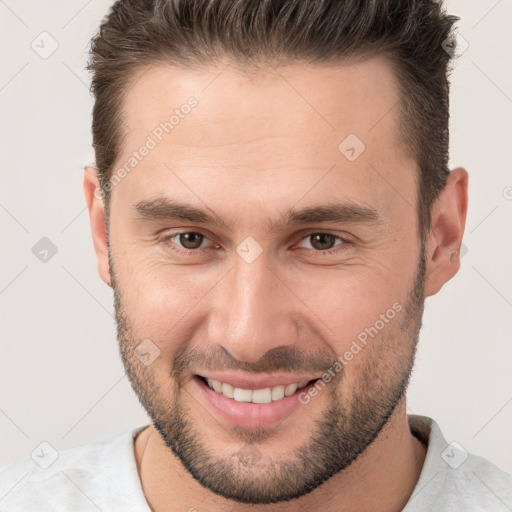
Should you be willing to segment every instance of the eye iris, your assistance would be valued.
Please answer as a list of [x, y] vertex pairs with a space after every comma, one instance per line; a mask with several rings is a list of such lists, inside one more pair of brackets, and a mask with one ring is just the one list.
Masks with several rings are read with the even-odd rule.
[[195, 249], [200, 247], [202, 243], [204, 236], [198, 233], [181, 233], [179, 239], [180, 243], [187, 249]]
[[335, 245], [336, 236], [324, 233], [318, 233], [310, 235], [311, 240], [311, 244], [315, 249], [320, 250], [324, 250], [332, 248]]

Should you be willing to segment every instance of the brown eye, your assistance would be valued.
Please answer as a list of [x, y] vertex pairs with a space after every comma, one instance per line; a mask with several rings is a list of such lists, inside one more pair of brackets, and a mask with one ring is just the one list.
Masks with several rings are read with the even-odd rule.
[[330, 249], [334, 246], [337, 237], [326, 233], [317, 233], [309, 235], [312, 247], [317, 250], [325, 250]]
[[348, 240], [336, 234], [328, 232], [313, 232], [302, 238], [297, 246], [303, 249], [307, 249], [311, 252], [317, 255], [327, 256], [336, 253], [340, 253], [353, 245], [349, 240]]
[[182, 233], [174, 236], [178, 238], [180, 244], [186, 249], [195, 249], [200, 248], [204, 239], [203, 235], [199, 233], [188, 232], [186, 233]]
[[[308, 242], [310, 247], [304, 247], [307, 249], [311, 249], [320, 252], [324, 251], [328, 251], [334, 247], [336, 247], [345, 243], [344, 239], [331, 233], [311, 233], [302, 239], [300, 243]], [[342, 243], [335, 244], [338, 239]]]

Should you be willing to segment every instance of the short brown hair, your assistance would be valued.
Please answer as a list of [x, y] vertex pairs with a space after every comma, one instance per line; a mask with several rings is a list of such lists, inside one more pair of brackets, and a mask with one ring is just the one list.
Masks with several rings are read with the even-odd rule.
[[123, 139], [121, 108], [123, 93], [135, 72], [146, 66], [163, 62], [184, 66], [216, 63], [226, 59], [251, 66], [266, 66], [282, 62], [331, 63], [347, 58], [383, 55], [388, 58], [398, 78], [401, 97], [399, 112], [401, 138], [407, 151], [416, 161], [420, 170], [418, 193], [418, 222], [422, 241], [431, 226], [431, 207], [446, 183], [449, 141], [449, 54], [443, 48], [443, 42], [450, 38], [453, 24], [459, 18], [445, 14], [439, 1], [431, 0], [119, 0], [114, 3], [92, 41], [88, 68], [93, 74], [91, 87], [95, 97], [92, 125], [93, 141], [100, 183], [108, 212], [110, 190], [106, 186], [118, 157]]

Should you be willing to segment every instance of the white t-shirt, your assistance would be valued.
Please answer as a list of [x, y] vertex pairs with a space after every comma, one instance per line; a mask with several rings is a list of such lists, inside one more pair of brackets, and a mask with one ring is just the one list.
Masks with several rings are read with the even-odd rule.
[[[142, 426], [129, 430], [120, 436], [65, 450], [57, 454], [49, 445], [43, 445], [33, 453], [33, 457], [19, 463], [0, 468], [0, 512], [113, 512], [151, 512], [144, 495], [137, 470], [133, 442], [136, 434], [146, 427]], [[467, 453], [464, 449], [455, 443], [448, 444], [435, 421], [426, 416], [408, 415], [409, 425], [413, 434], [429, 446], [418, 482], [403, 512], [461, 511], [510, 512], [512, 508], [512, 477], [481, 457]]]

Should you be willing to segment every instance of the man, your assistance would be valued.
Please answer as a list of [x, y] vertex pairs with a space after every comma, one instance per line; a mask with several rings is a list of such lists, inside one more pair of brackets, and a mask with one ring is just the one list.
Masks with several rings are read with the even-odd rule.
[[67, 450], [46, 470], [27, 462], [3, 470], [1, 510], [244, 511], [350, 511], [511, 510], [512, 478], [482, 458], [447, 443], [434, 419], [406, 413], [406, 393], [420, 331], [425, 297], [436, 294], [460, 268], [459, 251], [466, 221], [468, 173], [461, 167], [448, 172], [448, 53], [443, 49], [455, 20], [432, 0], [343, 1], [291, 0], [128, 0], [115, 3], [92, 44], [93, 136], [97, 167], [85, 168], [84, 183], [99, 274], [114, 291], [120, 352], [132, 386], [152, 421], [117, 438]]

